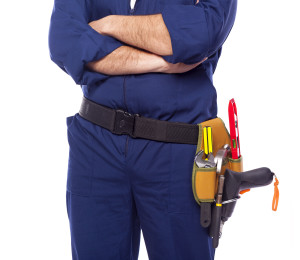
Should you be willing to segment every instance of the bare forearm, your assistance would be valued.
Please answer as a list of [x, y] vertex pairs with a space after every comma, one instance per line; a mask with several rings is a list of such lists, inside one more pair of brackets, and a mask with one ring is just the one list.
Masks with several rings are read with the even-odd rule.
[[170, 36], [161, 14], [154, 14], [152, 15], [137, 15], [133, 16], [119, 15], [110, 15], [98, 20], [98, 28], [96, 27], [100, 33], [106, 35], [111, 36], [132, 46], [135, 46], [156, 54], [159, 55], [172, 55], [172, 48]]
[[159, 56], [155, 54], [146, 52], [129, 46], [121, 46], [103, 58], [97, 61], [90, 62], [86, 65], [90, 70], [109, 75], [115, 75], [134, 74], [154, 72], [162, 72], [165, 63], [163, 59]]

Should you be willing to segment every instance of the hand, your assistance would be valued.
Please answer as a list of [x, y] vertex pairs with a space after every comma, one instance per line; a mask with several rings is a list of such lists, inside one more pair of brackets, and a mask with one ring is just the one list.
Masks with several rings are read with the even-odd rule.
[[160, 72], [167, 73], [183, 73], [188, 71], [191, 70], [196, 67], [207, 59], [207, 57], [201, 61], [197, 63], [188, 65], [180, 62], [175, 64], [167, 62], [163, 58], [164, 64]]

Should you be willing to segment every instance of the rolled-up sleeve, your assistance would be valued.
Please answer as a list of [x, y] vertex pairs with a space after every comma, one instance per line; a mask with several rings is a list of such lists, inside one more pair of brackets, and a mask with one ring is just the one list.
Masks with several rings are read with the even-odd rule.
[[196, 63], [202, 60], [203, 58], [208, 57], [215, 53], [222, 45], [227, 38], [233, 26], [235, 20], [237, 7], [237, 0], [201, 0], [196, 5], [168, 4], [164, 5], [161, 12], [164, 22], [169, 32], [172, 46], [173, 54], [171, 55], [161, 56], [167, 61], [173, 63], [182, 62], [188, 64]]
[[89, 4], [86, 0], [55, 0], [50, 22], [48, 38], [48, 43], [51, 60], [72, 77], [76, 84], [81, 85], [89, 84], [91, 81], [104, 79], [110, 75], [108, 75], [89, 71], [85, 66], [88, 62], [98, 60], [109, 54], [117, 48], [124, 44], [113, 37], [102, 35], [96, 31], [88, 24], [90, 15]]

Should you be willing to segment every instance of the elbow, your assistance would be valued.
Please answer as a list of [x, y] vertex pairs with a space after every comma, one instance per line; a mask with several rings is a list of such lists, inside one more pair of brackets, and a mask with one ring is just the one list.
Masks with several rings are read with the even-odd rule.
[[49, 43], [48, 48], [49, 52], [50, 60], [56, 64], [60, 67], [61, 67], [62, 69], [63, 65], [61, 61], [60, 62], [57, 56], [56, 54], [55, 56], [55, 51], [51, 45]]
[[57, 42], [52, 40], [51, 36], [49, 36], [48, 46], [50, 59], [61, 69], [66, 73], [71, 76], [74, 81], [77, 85], [81, 85], [82, 83], [82, 73], [78, 67], [77, 69], [76, 62], [73, 62], [73, 60], [69, 61], [68, 59], [69, 55], [68, 56], [69, 53], [65, 51], [65, 49], [59, 47], [61, 46], [55, 43]]
[[96, 72], [100, 72], [100, 70], [97, 65], [99, 65], [99, 62], [97, 61], [89, 61], [91, 62], [87, 62], [84, 67], [89, 70], [92, 71]]
[[56, 44], [55, 37], [55, 31], [52, 24], [50, 24], [50, 26], [48, 34], [48, 47], [50, 59], [59, 66], [62, 67], [62, 65], [59, 58], [57, 53], [59, 53], [58, 47], [60, 47]]
[[208, 51], [209, 55], [210, 55], [214, 53], [223, 45], [230, 33], [235, 21], [237, 8], [237, 0], [233, 0], [231, 1], [227, 1], [230, 3], [223, 8], [221, 13], [219, 10], [218, 15], [215, 15], [214, 19], [210, 21], [209, 22], [209, 18], [207, 18], [207, 23], [209, 34], [209, 46]]
[[156, 51], [156, 54], [159, 55], [165, 55], [163, 56], [169, 55], [173, 55], [173, 51], [172, 44], [170, 38], [169, 38], [167, 42], [164, 44], [160, 44], [159, 52]]

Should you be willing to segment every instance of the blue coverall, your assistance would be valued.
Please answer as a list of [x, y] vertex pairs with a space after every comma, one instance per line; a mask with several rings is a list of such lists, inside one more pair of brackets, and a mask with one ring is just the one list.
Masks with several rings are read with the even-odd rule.
[[[93, 101], [115, 109], [119, 108], [129, 112], [156, 119], [194, 124], [217, 117], [217, 96], [212, 77], [222, 50], [222, 45], [230, 33], [236, 16], [237, 0], [201, 0], [196, 4], [196, 0], [137, 0], [133, 10], [130, 6], [130, 0], [55, 0], [49, 31], [49, 45], [51, 60], [72, 77], [76, 84], [81, 86], [84, 96]], [[138, 260], [140, 234], [142, 229], [149, 260], [214, 260], [214, 250], [206, 229], [200, 226], [200, 209], [193, 196], [192, 187], [192, 167], [197, 145], [162, 142], [139, 138], [133, 138], [128, 135], [116, 135], [105, 129], [86, 120], [77, 113], [66, 118], [69, 148], [69, 154], [66, 197], [71, 236], [72, 255], [74, 260]], [[173, 55], [161, 57], [172, 63], [182, 62], [188, 64], [193, 64], [208, 56], [206, 61], [188, 72], [171, 74], [165, 73], [149, 73], [112, 76], [91, 71], [84, 66], [87, 62], [101, 59], [119, 47], [126, 44], [112, 37], [101, 35], [90, 27], [88, 23], [111, 14], [122, 15], [146, 15], [161, 13], [171, 38]]]

